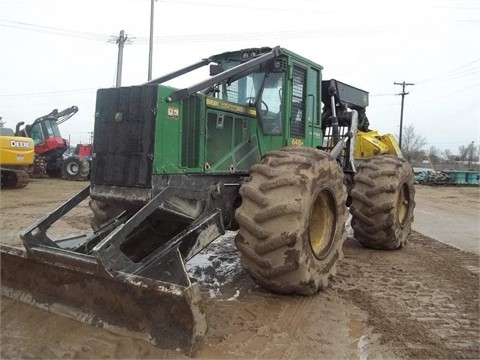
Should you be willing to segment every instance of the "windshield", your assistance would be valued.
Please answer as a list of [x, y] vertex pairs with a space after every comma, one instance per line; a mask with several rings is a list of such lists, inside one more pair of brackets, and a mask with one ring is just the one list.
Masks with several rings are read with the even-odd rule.
[[56, 120], [48, 120], [44, 122], [47, 133], [49, 138], [54, 137], [59, 137], [61, 136], [60, 133]]
[[61, 137], [58, 125], [55, 119], [51, 119], [49, 120], [45, 120], [37, 123], [33, 125], [30, 131], [30, 136], [34, 141], [35, 145], [45, 142], [46, 139], [54, 137]]
[[34, 141], [35, 146], [36, 145], [44, 142], [45, 141], [41, 127], [41, 123], [36, 123], [38, 124], [33, 125], [31, 129], [30, 136]]
[[[282, 101], [283, 97], [282, 88], [283, 88], [284, 72], [276, 72], [274, 73], [262, 71], [258, 71], [247, 75], [229, 84], [223, 84], [219, 90], [219, 98], [228, 101], [248, 106], [256, 107], [257, 111], [257, 115], [261, 123], [264, 133], [269, 134], [277, 135], [281, 134]], [[240, 63], [231, 61], [222, 64], [225, 70], [226, 70]]]

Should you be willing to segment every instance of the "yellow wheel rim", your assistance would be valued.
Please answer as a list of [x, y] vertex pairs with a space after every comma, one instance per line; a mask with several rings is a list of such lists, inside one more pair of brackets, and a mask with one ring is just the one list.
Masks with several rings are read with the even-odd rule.
[[310, 218], [309, 231], [309, 238], [311, 247], [314, 254], [318, 259], [324, 259], [328, 254], [331, 249], [334, 242], [335, 233], [337, 218], [336, 202], [331, 192], [325, 189], [324, 188], [317, 196], [314, 202]]
[[408, 186], [405, 184], [403, 184], [400, 190], [398, 195], [397, 216], [398, 220], [401, 225], [404, 225], [407, 219], [407, 215], [409, 210], [409, 205], [410, 199]]

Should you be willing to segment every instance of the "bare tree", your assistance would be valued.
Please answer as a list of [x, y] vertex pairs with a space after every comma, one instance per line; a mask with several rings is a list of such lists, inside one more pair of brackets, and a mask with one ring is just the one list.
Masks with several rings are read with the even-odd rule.
[[451, 150], [449, 149], [445, 149], [447, 150], [444, 150], [442, 154], [445, 160], [450, 162], [451, 161], [454, 159], [454, 156]]
[[459, 146], [458, 151], [459, 151], [458, 158], [459, 161], [465, 161], [467, 160], [468, 152], [467, 146], [463, 145], [461, 146]]
[[421, 136], [416, 134], [412, 123], [404, 128], [402, 139], [402, 151], [404, 158], [410, 162], [421, 159], [421, 158], [424, 153], [423, 148], [427, 143], [426, 139]]
[[429, 160], [432, 165], [437, 165], [440, 161], [440, 151], [434, 146], [430, 146], [430, 147], [427, 153]]
[[477, 155], [477, 148], [474, 144], [474, 141], [472, 141], [467, 147], [467, 159], [466, 159], [469, 163], [470, 164], [476, 160], [477, 160], [478, 156]]
[[453, 161], [455, 160], [455, 157], [450, 149], [447, 149], [442, 152], [442, 155], [446, 162], [451, 166]]
[[4, 119], [3, 121], [1, 115], [0, 118], [0, 128], [3, 128], [6, 122]]

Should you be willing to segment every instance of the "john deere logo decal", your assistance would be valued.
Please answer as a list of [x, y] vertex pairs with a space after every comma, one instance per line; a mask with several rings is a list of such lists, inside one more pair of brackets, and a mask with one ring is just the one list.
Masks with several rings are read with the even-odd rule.
[[30, 144], [27, 142], [21, 141], [17, 141], [11, 140], [10, 143], [11, 148], [30, 148]]

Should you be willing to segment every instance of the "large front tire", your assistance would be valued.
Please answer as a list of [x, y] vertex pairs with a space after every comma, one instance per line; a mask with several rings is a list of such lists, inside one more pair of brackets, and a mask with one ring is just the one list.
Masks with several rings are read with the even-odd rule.
[[336, 261], [343, 258], [342, 245], [346, 238], [345, 224], [347, 213], [346, 203], [347, 193], [343, 181], [343, 172], [336, 162], [329, 154], [315, 149], [298, 147], [290, 147], [266, 154], [260, 164], [252, 166], [250, 181], [241, 186], [242, 204], [236, 212], [236, 219], [240, 227], [236, 239], [236, 245], [241, 254], [242, 266], [260, 286], [268, 290], [279, 293], [295, 293], [303, 295], [310, 295], [328, 286], [328, 279], [336, 273]]
[[124, 209], [117, 207], [96, 200], [90, 199], [89, 203], [89, 207], [90, 207], [93, 213], [93, 217], [90, 224], [93, 230], [96, 231], [103, 227], [105, 225], [112, 219], [120, 214]]
[[350, 209], [352, 216], [352, 226], [355, 238], [363, 245], [370, 248], [390, 250], [402, 248], [407, 242], [407, 238], [411, 230], [411, 225], [414, 218], [413, 214], [415, 205], [414, 198], [415, 191], [414, 184], [414, 176], [411, 166], [405, 159], [391, 156], [382, 156], [366, 160], [358, 169], [354, 187], [351, 193], [352, 203]]

